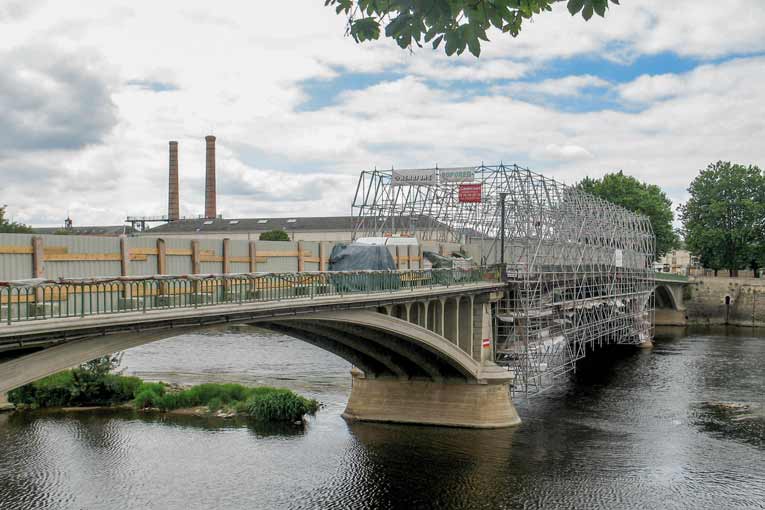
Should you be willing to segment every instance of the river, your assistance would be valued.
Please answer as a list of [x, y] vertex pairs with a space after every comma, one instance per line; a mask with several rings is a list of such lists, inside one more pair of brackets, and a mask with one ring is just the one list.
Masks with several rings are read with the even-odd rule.
[[349, 365], [332, 355], [297, 340], [251, 327], [238, 327], [169, 339], [126, 351], [121, 365], [127, 372], [144, 378], [184, 384], [223, 381], [284, 386], [319, 399], [325, 405], [304, 429], [288, 426], [265, 427], [246, 422], [108, 411], [19, 413], [0, 415], [0, 509], [258, 509], [301, 508], [608, 509], [724, 509], [765, 508], [765, 336], [754, 335], [751, 330], [658, 332], [655, 349], [620, 348], [597, 353], [557, 390], [517, 404], [524, 423], [507, 430], [471, 430], [345, 422], [341, 417], [350, 385]]

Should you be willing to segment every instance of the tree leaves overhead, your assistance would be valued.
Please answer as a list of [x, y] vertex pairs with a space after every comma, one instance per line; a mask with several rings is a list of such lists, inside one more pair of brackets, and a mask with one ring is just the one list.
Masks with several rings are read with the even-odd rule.
[[713, 269], [728, 269], [733, 272], [746, 267], [755, 267], [765, 265], [765, 175], [758, 167], [735, 164], [721, 161], [710, 165], [695, 178], [688, 189], [690, 197], [686, 204], [679, 209], [685, 230], [686, 244], [689, 250], [700, 258], [705, 267]]
[[[447, 55], [462, 54], [466, 49], [478, 58], [481, 51], [481, 41], [489, 42], [487, 31], [493, 27], [514, 37], [519, 36], [524, 20], [531, 20], [533, 16], [552, 10], [553, 5], [564, 0], [325, 0], [325, 5], [333, 7], [337, 13], [348, 17], [348, 32], [358, 43], [379, 39], [383, 25], [385, 36], [394, 39], [401, 48], [410, 49], [415, 45], [421, 48], [423, 43], [430, 43], [435, 50], [445, 41], [444, 50]], [[567, 7], [572, 16], [580, 15], [587, 21], [595, 14], [604, 17], [610, 3], [619, 5], [619, 0], [567, 0]]]
[[578, 183], [577, 187], [591, 194], [635, 212], [645, 215], [650, 219], [656, 240], [656, 254], [658, 258], [674, 248], [677, 244], [678, 239], [672, 225], [674, 218], [672, 210], [672, 202], [658, 186], [644, 183], [620, 171], [616, 173], [607, 174], [601, 179], [592, 179], [587, 177]]

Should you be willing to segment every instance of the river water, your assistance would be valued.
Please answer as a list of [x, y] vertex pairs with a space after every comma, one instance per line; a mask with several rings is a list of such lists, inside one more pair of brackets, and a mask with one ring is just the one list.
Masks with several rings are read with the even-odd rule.
[[127, 372], [149, 379], [181, 383], [227, 381], [288, 387], [321, 400], [325, 407], [303, 428], [258, 426], [248, 422], [103, 411], [0, 414], [0, 509], [100, 509], [409, 508], [493, 509], [497, 508], [626, 509], [682, 508], [722, 509], [765, 508], [765, 338], [748, 330], [686, 333], [669, 331], [658, 335], [653, 351], [625, 348], [597, 353], [556, 391], [517, 404], [524, 424], [508, 430], [469, 430], [378, 424], [346, 423], [341, 416], [350, 386], [349, 365], [332, 355], [291, 338], [250, 327], [225, 329], [170, 339], [125, 352], [122, 365]]

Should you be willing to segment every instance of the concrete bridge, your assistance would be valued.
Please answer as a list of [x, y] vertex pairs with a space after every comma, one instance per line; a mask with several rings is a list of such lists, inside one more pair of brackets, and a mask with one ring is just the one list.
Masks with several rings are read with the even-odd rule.
[[667, 273], [657, 272], [655, 275], [655, 289], [654, 293], [655, 313], [655, 324], [661, 326], [682, 326], [687, 325], [688, 321], [685, 300], [686, 289], [690, 284], [688, 278], [684, 276]]
[[97, 357], [202, 328], [235, 323], [256, 324], [297, 338], [339, 355], [354, 365], [352, 390], [344, 416], [351, 419], [489, 428], [510, 426], [520, 422], [510, 397], [511, 372], [495, 364], [491, 305], [502, 297], [504, 286], [496, 269], [450, 270], [368, 271], [348, 273], [258, 273], [254, 274], [11, 282], [0, 288], [2, 302], [7, 303], [0, 327], [0, 351], [13, 354], [13, 359], [0, 364], [0, 396], [20, 386]]

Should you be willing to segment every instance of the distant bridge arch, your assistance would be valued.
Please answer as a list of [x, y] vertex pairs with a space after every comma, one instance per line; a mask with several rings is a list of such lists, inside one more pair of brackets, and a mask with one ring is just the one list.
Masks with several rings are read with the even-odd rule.
[[655, 309], [655, 324], [660, 326], [664, 325], [669, 326], [682, 326], [687, 324], [687, 318], [685, 302], [685, 291], [689, 283], [688, 279], [682, 276], [664, 273], [656, 273], [655, 287], [653, 294]]
[[657, 309], [665, 309], [678, 310], [678, 306], [677, 301], [671, 288], [665, 284], [658, 284], [654, 292], [655, 305]]

